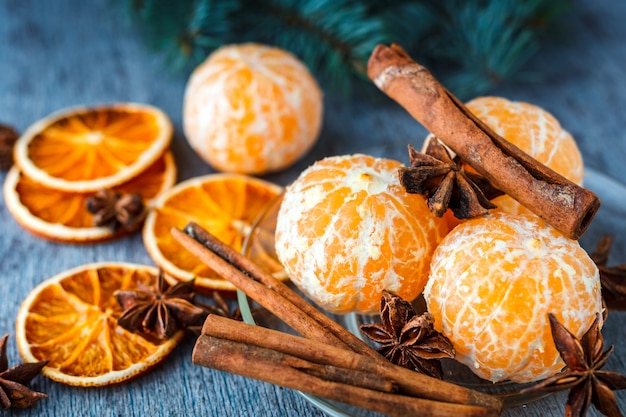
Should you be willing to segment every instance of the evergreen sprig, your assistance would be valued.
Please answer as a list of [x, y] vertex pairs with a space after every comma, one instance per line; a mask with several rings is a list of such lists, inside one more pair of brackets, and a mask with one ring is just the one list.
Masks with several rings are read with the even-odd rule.
[[236, 0], [131, 0], [130, 7], [133, 17], [141, 26], [151, 47], [163, 51], [173, 67], [190, 71], [218, 47], [229, 43], [257, 42], [281, 47], [292, 52], [305, 62], [316, 76], [331, 90], [346, 90], [354, 78], [363, 78], [368, 57], [376, 44], [397, 42], [419, 61], [433, 68], [454, 93], [464, 98], [487, 91], [505, 80], [519, 77], [521, 67], [538, 49], [546, 31], [567, 8], [569, 0], [530, 0], [522, 2], [515, 0], [261, 0], [254, 1]]

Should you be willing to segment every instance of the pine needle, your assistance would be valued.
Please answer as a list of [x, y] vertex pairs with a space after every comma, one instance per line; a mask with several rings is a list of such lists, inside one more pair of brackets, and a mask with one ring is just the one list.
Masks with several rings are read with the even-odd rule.
[[140, 26], [150, 47], [161, 52], [172, 68], [190, 71], [218, 47], [232, 43], [255, 42], [276, 46], [289, 50], [305, 62], [327, 91], [343, 94], [349, 93], [353, 80], [364, 77], [368, 57], [377, 44], [397, 42], [419, 61], [431, 67], [454, 93], [464, 98], [486, 92], [504, 81], [521, 78], [523, 66], [539, 49], [544, 38], [558, 17], [564, 14], [570, 4], [569, 0], [441, 0], [259, 0], [255, 1], [233, 0], [129, 0], [131, 16]]

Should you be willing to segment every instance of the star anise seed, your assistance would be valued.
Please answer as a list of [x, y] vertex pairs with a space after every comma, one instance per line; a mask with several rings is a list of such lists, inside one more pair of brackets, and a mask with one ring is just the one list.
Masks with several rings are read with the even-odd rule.
[[134, 230], [143, 217], [144, 213], [144, 207], [143, 200], [140, 194], [135, 193], [129, 194], [124, 194], [107, 189], [99, 191], [95, 194], [87, 199], [86, 206], [87, 210], [94, 215], [93, 220], [94, 225], [108, 227], [115, 231], [121, 227], [127, 230]]
[[10, 126], [6, 125], [0, 123], [0, 170], [5, 171], [9, 169], [13, 164], [13, 149], [16, 142], [19, 136], [16, 130]]
[[200, 325], [208, 314], [206, 310], [193, 304], [195, 293], [193, 292], [194, 284], [193, 280], [182, 282], [170, 287], [164, 278], [164, 274], [160, 270], [156, 286], [148, 286], [140, 284], [136, 290], [119, 290], [114, 293], [116, 299], [125, 312], [118, 318], [118, 324], [125, 329], [159, 340], [169, 339], [179, 330], [194, 326]]
[[43, 361], [32, 363], [24, 363], [8, 369], [7, 347], [8, 333], [0, 339], [0, 407], [5, 410], [11, 407], [22, 408], [26, 408], [31, 406], [40, 400], [47, 397], [47, 394], [35, 391], [27, 387], [33, 378], [39, 374], [41, 370], [49, 361]]
[[613, 266], [607, 266], [609, 256], [613, 241], [612, 235], [604, 235], [600, 240], [591, 255], [592, 259], [598, 267], [602, 290], [602, 294], [606, 304], [610, 309], [619, 310], [626, 310], [626, 264], [622, 264]]
[[457, 156], [453, 157], [445, 146], [436, 137], [432, 137], [428, 140], [424, 154], [409, 145], [410, 168], [400, 168], [400, 180], [407, 192], [421, 194], [427, 197], [428, 207], [436, 216], [441, 217], [449, 207], [456, 217], [461, 219], [475, 217], [485, 214], [491, 209], [497, 207], [489, 200], [503, 193], [492, 186], [484, 177], [464, 169], [461, 159]]
[[557, 349], [566, 366], [564, 371], [537, 384], [532, 387], [522, 390], [523, 393], [560, 391], [566, 389], [570, 390], [565, 408], [565, 417], [580, 417], [586, 415], [590, 405], [594, 405], [598, 411], [609, 417], [617, 417], [622, 416], [613, 390], [626, 389], [626, 376], [613, 372], [600, 370], [607, 361], [613, 350], [613, 345], [604, 351], [604, 341], [601, 331], [601, 318], [600, 313], [581, 339], [577, 338], [559, 322], [553, 314], [548, 314], [553, 338]]
[[451, 343], [445, 336], [434, 330], [432, 314], [425, 312], [419, 316], [410, 303], [384, 290], [381, 302], [381, 324], [365, 324], [360, 327], [361, 331], [369, 338], [379, 344], [378, 351], [393, 363], [440, 379], [442, 378], [442, 368], [439, 359], [446, 358], [454, 358], [455, 352]]

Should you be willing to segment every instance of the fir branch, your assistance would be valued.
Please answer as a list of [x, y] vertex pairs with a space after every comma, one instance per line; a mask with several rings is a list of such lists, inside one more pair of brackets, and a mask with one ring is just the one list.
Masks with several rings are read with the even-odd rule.
[[[425, 1], [403, 0], [381, 0], [370, 2], [368, 14], [375, 16], [379, 16], [384, 20], [385, 29], [389, 34], [389, 36], [394, 42], [402, 45], [404, 49], [416, 54], [425, 55], [423, 52], [425, 39], [437, 29], [438, 21], [438, 17], [434, 9]], [[422, 60], [427, 57], [422, 56]]]
[[565, 11], [571, 0], [530, 0], [523, 2], [511, 0], [260, 0], [253, 2], [238, 0], [130, 0], [131, 10], [144, 31], [150, 46], [163, 51], [173, 67], [192, 69], [217, 47], [232, 43], [255, 42], [277, 46], [290, 51], [303, 60], [328, 91], [348, 91], [353, 75], [362, 76], [370, 53], [378, 43], [400, 43], [415, 58], [431, 68], [455, 94], [465, 98], [488, 91], [503, 81], [519, 78], [523, 64], [538, 50], [544, 35], [556, 18]]
[[[442, 22], [439, 33], [434, 37], [430, 51], [435, 60], [448, 63], [448, 74], [443, 75], [446, 85], [457, 95], [463, 98], [467, 98], [493, 88], [506, 80], [512, 80], [518, 77], [520, 69], [525, 62], [539, 50], [542, 31], [547, 27], [551, 17], [547, 14], [554, 12], [546, 8], [545, 0], [532, 0], [521, 2], [514, 0], [490, 0], [469, 2], [461, 0], [451, 0], [439, 3], [438, 13]], [[537, 26], [538, 21], [542, 21], [546, 26]]]
[[346, 0], [259, 0], [252, 6], [254, 10], [244, 15], [249, 18], [244, 26], [253, 29], [246, 34], [251, 39], [257, 38], [263, 42], [284, 48], [293, 52], [313, 70], [317, 76], [334, 88], [349, 86], [349, 80], [355, 74], [364, 75], [366, 62], [376, 44], [388, 42], [392, 39], [386, 32], [382, 17], [368, 15], [368, 9], [362, 1]]
[[132, 0], [131, 5], [131, 11], [138, 21], [145, 34], [149, 46], [156, 50], [163, 51], [166, 61], [175, 69], [192, 68], [204, 59], [209, 52], [222, 45], [233, 31], [231, 14], [239, 8], [237, 2], [214, 0], [177, 1], [161, 0]]

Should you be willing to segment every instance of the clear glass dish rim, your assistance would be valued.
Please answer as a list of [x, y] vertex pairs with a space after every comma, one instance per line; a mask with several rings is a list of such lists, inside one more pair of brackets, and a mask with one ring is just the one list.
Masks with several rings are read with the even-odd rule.
[[[626, 193], [626, 185], [617, 180], [606, 175], [592, 168], [585, 168], [585, 178], [600, 181], [608, 187], [606, 191], [611, 193], [609, 199], [618, 198], [623, 198]], [[354, 414], [347, 414], [347, 412], [334, 404], [323, 398], [295, 390], [300, 395], [317, 408], [332, 417], [354, 417]], [[244, 240], [243, 244], [242, 253], [246, 253], [253, 235], [252, 231], [262, 222], [278, 200], [283, 197], [281, 192], [275, 199], [271, 201], [253, 223], [248, 234]], [[249, 324], [257, 324], [253, 317], [248, 299], [245, 293], [238, 289], [237, 292], [237, 298], [243, 321]], [[530, 401], [524, 401], [525, 397], [522, 394], [515, 393], [511, 394], [500, 394], [499, 397], [503, 398], [505, 402], [505, 408], [516, 407], [527, 403]], [[533, 401], [552, 393], [547, 392], [540, 397], [533, 397]]]

